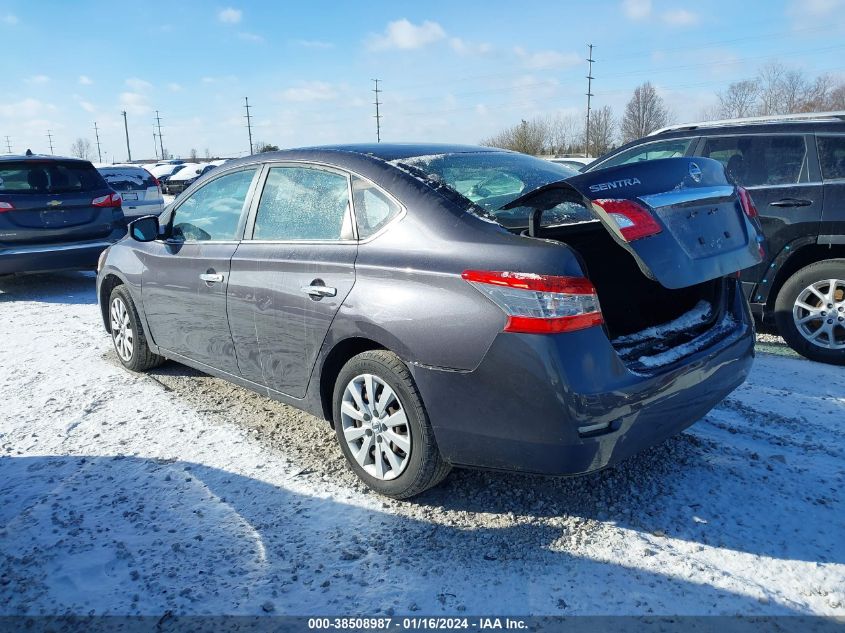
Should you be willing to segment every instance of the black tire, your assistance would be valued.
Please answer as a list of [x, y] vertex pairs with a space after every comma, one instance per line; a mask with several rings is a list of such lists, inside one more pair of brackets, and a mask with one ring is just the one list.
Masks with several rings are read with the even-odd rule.
[[[333, 419], [338, 442], [352, 471], [369, 487], [380, 494], [397, 499], [408, 499], [438, 484], [448, 475], [451, 467], [441, 456], [421, 397], [407, 366], [392, 352], [380, 350], [363, 352], [349, 360], [340, 372], [335, 383], [333, 398]], [[356, 460], [345, 438], [341, 413], [344, 392], [351, 381], [362, 374], [371, 374], [377, 377], [392, 389], [405, 413], [411, 443], [404, 469], [393, 479], [380, 479], [368, 473]], [[372, 450], [378, 445], [373, 443]]]
[[[809, 359], [820, 362], [837, 365], [845, 365], [845, 349], [829, 349], [813, 343], [800, 332], [793, 317], [793, 307], [803, 291], [814, 283], [832, 279], [845, 280], [845, 259], [831, 259], [811, 264], [797, 271], [785, 282], [778, 293], [775, 304], [775, 320], [780, 334], [792, 349]], [[836, 337], [845, 336], [845, 298], [837, 296], [838, 301], [834, 303], [832, 310], [827, 308], [825, 318], [833, 319], [836, 326]]]
[[[137, 372], [143, 372], [162, 364], [167, 359], [157, 354], [153, 353], [150, 349], [135, 306], [128, 289], [122, 285], [118, 285], [112, 291], [109, 298], [108, 313], [112, 339], [118, 358], [127, 369]], [[114, 329], [111, 324], [113, 319], [112, 311], [115, 306], [115, 300], [121, 301], [126, 310], [129, 327], [132, 333], [131, 350], [131, 355], [123, 353], [120, 348]]]

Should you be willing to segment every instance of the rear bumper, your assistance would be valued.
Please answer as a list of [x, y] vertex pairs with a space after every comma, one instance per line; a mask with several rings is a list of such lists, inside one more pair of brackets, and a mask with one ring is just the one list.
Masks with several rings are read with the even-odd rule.
[[[468, 373], [414, 366], [412, 370], [428, 412], [443, 458], [456, 465], [560, 475], [580, 474], [602, 469], [658, 443], [693, 424], [747, 378], [753, 359], [754, 333], [748, 308], [737, 283], [732, 283], [730, 309], [737, 323], [736, 328], [716, 343], [652, 375], [634, 374], [621, 362], [600, 327], [562, 335], [547, 336], [502, 334], [496, 339], [479, 367]], [[608, 428], [590, 432], [584, 429], [609, 422]]]
[[24, 246], [6, 247], [0, 247], [0, 275], [7, 274], [30, 272], [42, 272], [58, 270], [75, 270], [94, 269], [101, 252], [122, 237], [124, 232], [114, 232], [109, 238], [94, 241], [59, 244], [37, 244]]

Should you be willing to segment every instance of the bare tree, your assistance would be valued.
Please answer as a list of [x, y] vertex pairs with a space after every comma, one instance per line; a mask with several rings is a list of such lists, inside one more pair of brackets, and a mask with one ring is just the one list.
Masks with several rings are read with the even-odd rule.
[[254, 144], [254, 150], [256, 154], [268, 152], [279, 151], [279, 147], [277, 145], [262, 141], [255, 141]]
[[621, 131], [623, 143], [641, 138], [653, 131], [667, 125], [669, 118], [669, 113], [662, 98], [657, 93], [651, 82], [646, 82], [636, 88], [626, 107], [621, 123]]
[[91, 144], [88, 139], [79, 137], [74, 141], [71, 147], [71, 154], [76, 157], [86, 160], [93, 160], [93, 153]]
[[587, 153], [597, 157], [606, 153], [614, 146], [615, 132], [616, 126], [612, 109], [609, 105], [593, 110], [590, 120], [590, 146], [585, 148]]
[[830, 90], [824, 109], [829, 110], [845, 110], [845, 83], [841, 83], [837, 87]]
[[574, 152], [579, 144], [582, 133], [580, 118], [573, 115], [557, 115], [551, 117], [547, 121], [547, 137], [544, 144], [546, 152], [550, 154]]
[[209, 148], [205, 148], [204, 153], [204, 158], [207, 159], [207, 160], [212, 158], [212, 156]]
[[482, 141], [482, 145], [497, 147], [534, 155], [543, 153], [548, 136], [548, 126], [545, 120], [538, 118], [531, 121], [522, 120], [519, 124], [506, 129], [491, 137]]
[[190, 151], [190, 159], [195, 162], [196, 161], [198, 157], [198, 153], [196, 149], [192, 148]]
[[718, 93], [719, 106], [718, 111], [719, 118], [738, 118], [752, 116], [758, 111], [758, 101], [761, 90], [758, 80], [744, 80], [732, 83], [725, 91]]

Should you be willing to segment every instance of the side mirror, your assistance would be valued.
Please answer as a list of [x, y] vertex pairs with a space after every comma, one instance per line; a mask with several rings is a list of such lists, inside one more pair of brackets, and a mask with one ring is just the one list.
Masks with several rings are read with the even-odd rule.
[[129, 223], [129, 233], [132, 239], [141, 242], [150, 242], [159, 238], [159, 222], [157, 216], [145, 216]]

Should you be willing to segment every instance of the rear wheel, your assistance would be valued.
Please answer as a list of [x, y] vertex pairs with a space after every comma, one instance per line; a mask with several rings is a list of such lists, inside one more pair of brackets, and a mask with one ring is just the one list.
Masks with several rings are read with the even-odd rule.
[[815, 263], [802, 268], [786, 281], [777, 296], [775, 307], [775, 317], [779, 332], [793, 349], [809, 359], [832, 364], [845, 365], [845, 259], [833, 259]]
[[372, 489], [381, 494], [399, 499], [412, 497], [436, 485], [446, 477], [451, 468], [441, 457], [419, 393], [407, 367], [394, 353], [377, 350], [365, 352], [354, 357], [343, 367], [336, 381], [333, 399], [334, 425], [340, 446], [352, 470]]
[[122, 364], [131, 371], [142, 372], [161, 364], [165, 359], [151, 351], [148, 345], [146, 336], [140, 324], [140, 320], [129, 291], [122, 285], [118, 285], [112, 290], [109, 300], [109, 316], [110, 330], [116, 353]]

